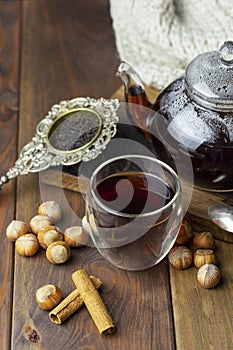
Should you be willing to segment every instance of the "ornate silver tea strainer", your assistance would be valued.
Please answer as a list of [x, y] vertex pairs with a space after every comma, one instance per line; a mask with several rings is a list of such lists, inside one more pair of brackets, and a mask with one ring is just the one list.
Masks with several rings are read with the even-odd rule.
[[105, 148], [109, 141], [116, 133], [118, 120], [117, 111], [119, 107], [120, 103], [117, 99], [103, 99], [105, 98], [96, 99], [88, 97], [81, 97], [63, 101], [58, 104], [53, 105], [45, 118], [38, 123], [36, 133], [30, 142], [23, 147], [13, 167], [9, 169], [5, 175], [0, 177], [0, 186], [19, 175], [37, 172], [44, 170], [51, 166], [68, 165], [72, 165], [82, 161], [88, 161], [97, 157]]

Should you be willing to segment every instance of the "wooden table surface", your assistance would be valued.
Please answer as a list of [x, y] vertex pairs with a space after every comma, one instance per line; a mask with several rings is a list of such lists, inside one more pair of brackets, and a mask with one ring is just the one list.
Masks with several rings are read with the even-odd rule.
[[[109, 265], [97, 252], [94, 248], [84, 247], [72, 250], [72, 257], [66, 264], [58, 266], [50, 264], [47, 260], [43, 248], [35, 257], [25, 258], [15, 252], [14, 244], [8, 241], [5, 235], [6, 226], [15, 218], [28, 222], [36, 213], [41, 200], [55, 200], [61, 202], [66, 198], [69, 205], [65, 208], [61, 227], [73, 226], [84, 213], [84, 204], [81, 196], [71, 191], [64, 192], [55, 187], [40, 184], [38, 173], [20, 177], [4, 186], [0, 194], [1, 253], [0, 254], [0, 349], [25, 350], [29, 349], [58, 350], [82, 349], [115, 350], [168, 350], [233, 349], [233, 245], [216, 240], [216, 250], [222, 275], [222, 282], [216, 289], [206, 290], [197, 284], [195, 266], [183, 271], [178, 271], [169, 266], [166, 258], [155, 267], [143, 272], [126, 272]], [[53, 104], [62, 100], [79, 96], [110, 97], [121, 84], [114, 76], [119, 62], [109, 12], [109, 4], [107, 0], [45, 0], [5, 1], [1, 0], [0, 6], [0, 168], [3, 175], [13, 164], [21, 147], [31, 140], [38, 122], [42, 119]], [[111, 314], [117, 327], [116, 333], [109, 336], [100, 336], [85, 307], [60, 326], [51, 323], [48, 317], [48, 312], [40, 309], [35, 302], [35, 291], [44, 284], [51, 283], [59, 285], [65, 296], [75, 288], [70, 275], [79, 268], [84, 268], [89, 273], [100, 277], [104, 284], [101, 295]]]

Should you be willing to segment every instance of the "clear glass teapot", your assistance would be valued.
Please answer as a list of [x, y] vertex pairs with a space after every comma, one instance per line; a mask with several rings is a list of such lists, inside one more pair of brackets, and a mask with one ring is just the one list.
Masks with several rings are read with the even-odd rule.
[[[145, 89], [137, 73], [125, 61], [120, 64], [117, 74], [124, 84], [126, 100], [132, 106], [138, 105], [150, 108], [150, 113], [141, 113], [139, 109], [130, 107], [130, 115], [135, 125], [143, 130], [145, 134], [151, 133], [153, 143], [161, 159], [173, 165], [171, 156], [173, 152], [188, 152], [192, 162], [194, 174], [194, 182], [196, 186], [207, 190], [220, 191], [233, 191], [233, 42], [227, 41], [221, 47], [219, 51], [208, 52], [200, 55], [193, 59], [187, 67], [184, 75], [173, 82], [160, 93], [154, 104], [149, 103]], [[163, 138], [164, 142], [160, 142]]]

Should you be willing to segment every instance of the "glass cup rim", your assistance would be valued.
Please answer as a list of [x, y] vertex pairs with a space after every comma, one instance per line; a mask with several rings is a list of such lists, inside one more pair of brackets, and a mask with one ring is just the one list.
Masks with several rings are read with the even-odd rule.
[[[89, 190], [92, 196], [100, 208], [101, 207], [103, 210], [120, 217], [135, 218], [139, 216], [144, 217], [158, 214], [162, 212], [171, 206], [175, 202], [177, 198], [181, 193], [181, 186], [180, 181], [175, 171], [168, 165], [162, 161], [156, 158], [150, 156], [133, 154], [127, 154], [111, 158], [100, 164], [94, 171], [91, 176], [89, 183]], [[123, 159], [130, 159], [132, 158], [137, 158], [149, 160], [161, 165], [161, 167], [165, 168], [172, 176], [175, 179], [176, 191], [174, 195], [170, 201], [165, 205], [160, 208], [153, 211], [144, 213], [136, 214], [130, 214], [121, 212], [113, 209], [104, 204], [99, 198], [96, 194], [94, 189], [92, 187], [95, 178], [99, 171], [109, 164], [115, 161]]]

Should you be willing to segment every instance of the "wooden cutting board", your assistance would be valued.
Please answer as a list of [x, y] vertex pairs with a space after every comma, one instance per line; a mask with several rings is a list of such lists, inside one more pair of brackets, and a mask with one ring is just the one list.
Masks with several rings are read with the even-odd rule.
[[[208, 208], [214, 205], [219, 204], [227, 204], [233, 206], [233, 191], [228, 193], [212, 192], [205, 191], [195, 188], [194, 187], [192, 194], [192, 198], [186, 216], [191, 222], [194, 232], [211, 231], [215, 238], [226, 242], [233, 243], [233, 234], [221, 229], [213, 223], [210, 219], [208, 215]], [[77, 182], [77, 176], [73, 175], [71, 169], [69, 172], [69, 167], [66, 168], [62, 175], [62, 187], [75, 192], [79, 192], [84, 190], [87, 183], [85, 179], [79, 179]], [[51, 168], [41, 173], [41, 178], [42, 182], [56, 186], [57, 186], [57, 171], [55, 168]], [[154, 101], [160, 91], [151, 88], [147, 88], [147, 93], [150, 100]], [[113, 94], [112, 98], [117, 98], [121, 101], [125, 100], [124, 99], [124, 92], [123, 86]]]

